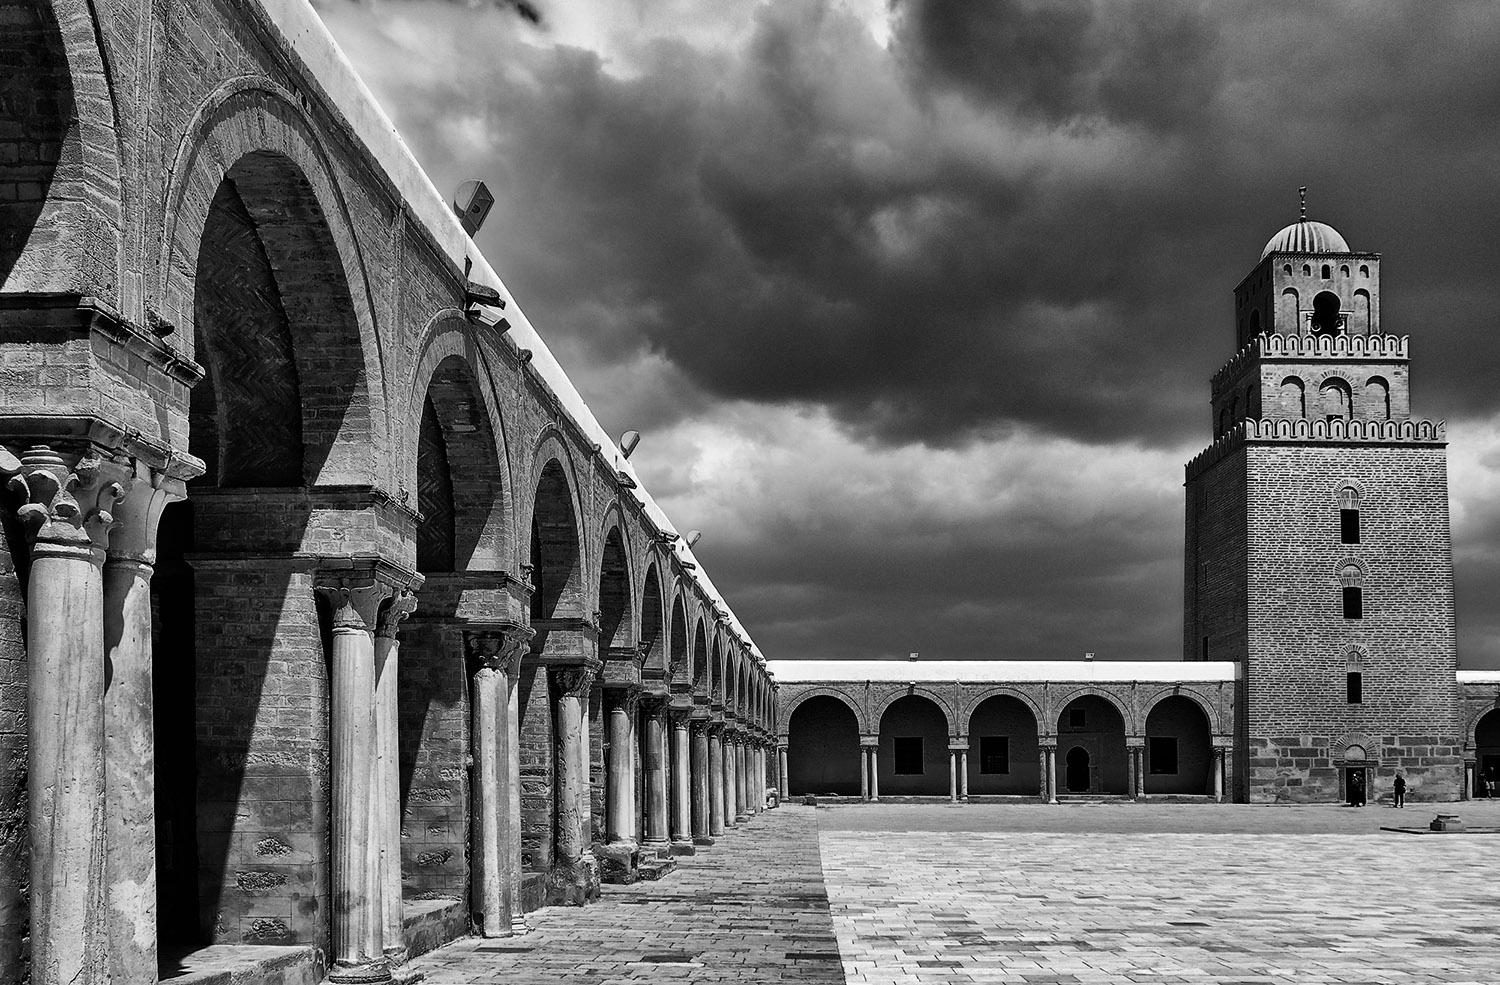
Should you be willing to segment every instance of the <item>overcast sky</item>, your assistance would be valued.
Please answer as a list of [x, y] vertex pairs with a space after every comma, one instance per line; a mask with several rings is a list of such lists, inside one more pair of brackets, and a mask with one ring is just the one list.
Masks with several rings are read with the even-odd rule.
[[1232, 3], [860, 0], [536, 0], [479, 7], [426, 0], [321, 1], [318, 8], [440, 189], [481, 176], [498, 199], [478, 242], [608, 429], [644, 432], [633, 461], [679, 529], [702, 528], [699, 556], [767, 657], [1071, 658], [1180, 659], [1184, 462], [1210, 441], [1209, 376], [1233, 354], [1232, 291], [1273, 233], [1296, 216], [1297, 186], [1309, 185], [1309, 214], [1337, 227], [1355, 250], [1383, 252], [1383, 328], [1412, 337], [1414, 414], [1447, 421], [1462, 666], [1500, 666], [1500, 235], [1500, 3]]

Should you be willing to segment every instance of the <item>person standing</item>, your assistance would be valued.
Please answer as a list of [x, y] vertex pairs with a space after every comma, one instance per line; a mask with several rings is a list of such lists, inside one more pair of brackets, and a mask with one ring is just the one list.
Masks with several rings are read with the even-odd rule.
[[1355, 770], [1350, 773], [1349, 780], [1349, 802], [1351, 806], [1359, 807], [1365, 805], [1365, 787], [1363, 770]]
[[1399, 808], [1404, 808], [1404, 795], [1406, 788], [1406, 782], [1402, 774], [1398, 772], [1395, 777], [1393, 785], [1394, 797], [1394, 807]]

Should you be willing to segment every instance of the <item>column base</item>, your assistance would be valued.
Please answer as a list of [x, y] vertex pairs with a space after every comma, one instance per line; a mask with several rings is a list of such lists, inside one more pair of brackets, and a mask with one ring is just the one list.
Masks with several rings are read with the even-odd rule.
[[600, 894], [599, 870], [597, 861], [590, 855], [575, 862], [556, 862], [550, 875], [548, 890], [548, 904], [555, 905], [581, 906], [598, 898]]
[[368, 985], [368, 983], [387, 983], [393, 981], [392, 971], [388, 962], [383, 958], [372, 962], [355, 964], [337, 963], [329, 970], [328, 981], [337, 985]]
[[701, 835], [693, 837], [693, 843], [695, 846], [706, 847], [711, 847], [714, 843], [714, 838], [710, 836], [705, 836]]
[[633, 841], [620, 840], [598, 847], [595, 852], [599, 864], [600, 878], [602, 883], [630, 885], [636, 882], [639, 863], [640, 850]]
[[670, 853], [674, 856], [693, 856], [696, 852], [695, 846], [692, 841], [683, 840], [674, 840], [670, 846]]
[[666, 840], [647, 840], [642, 843], [640, 851], [644, 854], [654, 855], [658, 857], [666, 857], [670, 855], [670, 842]]
[[514, 936], [527, 933], [529, 929], [523, 914], [513, 914], [510, 920], [511, 932]]
[[737, 813], [735, 816], [735, 823], [742, 823], [748, 821], [751, 816], [747, 813]]

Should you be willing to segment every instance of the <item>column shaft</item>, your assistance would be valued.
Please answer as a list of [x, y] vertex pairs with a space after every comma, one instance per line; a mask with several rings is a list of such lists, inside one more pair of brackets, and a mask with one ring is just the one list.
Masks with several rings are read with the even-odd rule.
[[672, 838], [674, 843], [691, 843], [691, 792], [690, 769], [690, 743], [687, 718], [674, 715], [672, 723], [672, 763], [673, 797]]
[[961, 801], [967, 801], [969, 794], [969, 765], [967, 748], [959, 751], [959, 795]]
[[609, 734], [610, 744], [607, 777], [607, 812], [609, 841], [632, 844], [636, 841], [634, 791], [635, 791], [633, 746], [631, 725], [634, 711], [634, 698], [624, 694], [613, 695], [613, 702], [609, 712]]
[[384, 955], [396, 961], [404, 963], [406, 951], [403, 920], [401, 857], [401, 818], [399, 764], [399, 709], [398, 705], [399, 651], [398, 626], [416, 607], [415, 595], [403, 590], [382, 613], [375, 640], [375, 690], [374, 701], [375, 757], [372, 796], [372, 830], [379, 847], [371, 855], [376, 864], [374, 877], [381, 887], [381, 936]]
[[1049, 785], [1048, 756], [1046, 747], [1039, 747], [1039, 798], [1044, 801], [1049, 800]]
[[691, 728], [691, 777], [692, 811], [691, 824], [693, 839], [697, 844], [711, 845], [709, 813], [709, 754], [706, 722], [694, 722]]
[[786, 801], [789, 797], [788, 762], [788, 746], [778, 746], [778, 787], [782, 800]]
[[731, 736], [725, 734], [721, 740], [723, 761], [723, 815], [725, 828], [732, 826], [735, 822], [734, 742]]
[[588, 797], [589, 791], [586, 720], [589, 689], [587, 680], [579, 680], [585, 672], [573, 667], [559, 673], [554, 672], [559, 681], [556, 724], [557, 789], [555, 793], [556, 827], [556, 855], [553, 886], [560, 891], [564, 901], [571, 904], [581, 904], [586, 891], [585, 855], [588, 845]]
[[504, 843], [501, 821], [509, 806], [501, 801], [501, 753], [499, 703], [505, 699], [503, 674], [494, 666], [481, 666], [471, 680], [471, 740], [474, 784], [471, 817], [471, 908], [478, 933], [484, 937], [495, 937], [510, 932], [511, 916], [504, 904], [507, 847]]
[[1215, 748], [1213, 759], [1213, 795], [1216, 802], [1222, 802], [1224, 793], [1224, 773], [1225, 751], [1221, 748]]
[[869, 752], [870, 766], [870, 800], [879, 801], [879, 745], [872, 745]]
[[381, 935], [382, 892], [370, 859], [379, 846], [372, 827], [371, 798], [376, 742], [374, 713], [375, 687], [374, 641], [370, 628], [376, 603], [383, 589], [369, 585], [346, 586], [328, 590], [333, 610], [331, 677], [331, 736], [333, 884], [332, 926], [335, 967], [330, 979], [389, 978], [383, 955]]
[[645, 719], [645, 765], [647, 802], [646, 823], [646, 842], [660, 846], [667, 844], [669, 838], [668, 815], [668, 756], [666, 744], [664, 711], [658, 702], [652, 706]]
[[[507, 824], [504, 833], [506, 870], [511, 927], [513, 932], [523, 932], [525, 928], [522, 882], [521, 834], [522, 830], [518, 690], [520, 657], [518, 653], [506, 677], [506, 719], [501, 733], [505, 746], [503, 783], [505, 790]], [[531, 631], [525, 630], [521, 646], [532, 637]]]
[[1047, 763], [1047, 779], [1049, 790], [1049, 803], [1058, 804], [1057, 751], [1055, 747], [1048, 747], [1046, 751]]
[[958, 802], [958, 751], [950, 748], [950, 801], [954, 803]]
[[859, 750], [861, 794], [861, 801], [869, 801], [871, 797], [870, 768], [871, 764], [870, 749], [866, 746], [861, 746]]
[[723, 834], [724, 822], [724, 769], [721, 730], [715, 728], [710, 731], [708, 739], [709, 771], [709, 836], [717, 836]]
[[1141, 751], [1135, 747], [1128, 747], [1127, 752], [1128, 780], [1128, 795], [1133, 800], [1138, 799], [1140, 793], [1137, 783], [1137, 761]]

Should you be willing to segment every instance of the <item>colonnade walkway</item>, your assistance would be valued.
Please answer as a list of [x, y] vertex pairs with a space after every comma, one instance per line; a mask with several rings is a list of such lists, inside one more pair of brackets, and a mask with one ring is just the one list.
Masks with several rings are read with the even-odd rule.
[[586, 907], [553, 906], [527, 914], [528, 932], [507, 938], [462, 940], [410, 962], [409, 970], [424, 973], [426, 985], [466, 985], [480, 983], [546, 982], [550, 985], [588, 985], [624, 981], [678, 981], [739, 983], [844, 982], [819, 860], [816, 812], [785, 808], [763, 812], [715, 837], [714, 846], [679, 860], [679, 868], [661, 880], [603, 887], [600, 900]]

